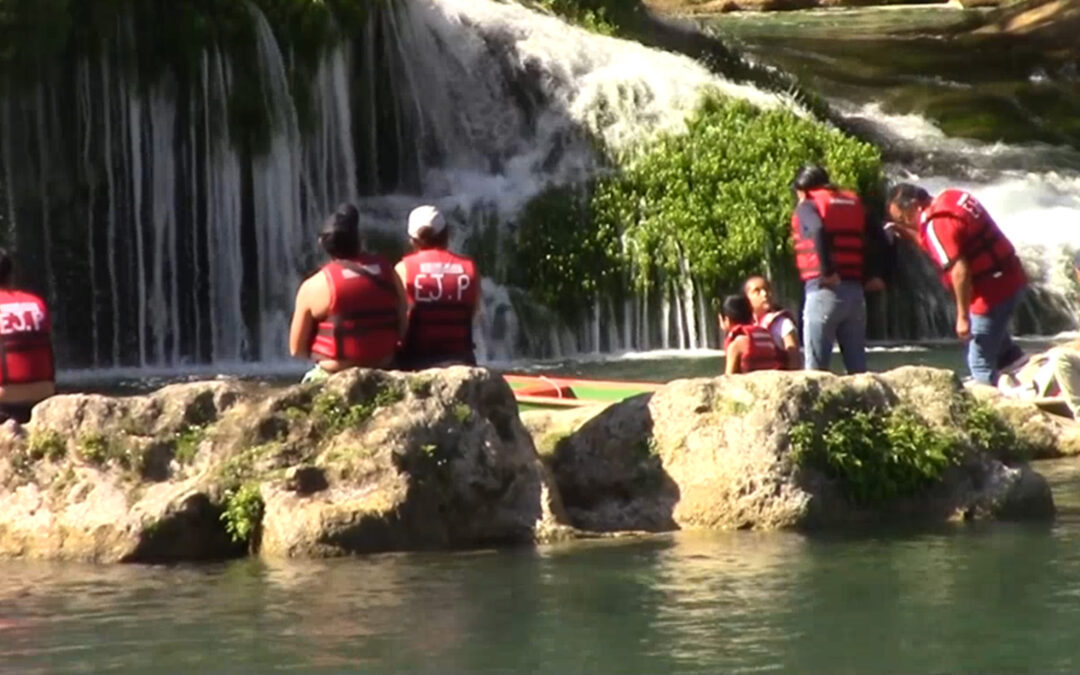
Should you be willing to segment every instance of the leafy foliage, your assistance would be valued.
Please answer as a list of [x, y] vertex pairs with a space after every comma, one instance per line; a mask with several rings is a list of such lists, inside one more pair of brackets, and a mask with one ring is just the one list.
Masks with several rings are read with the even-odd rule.
[[1005, 462], [1029, 461], [1035, 453], [1035, 449], [1017, 435], [1013, 427], [990, 405], [984, 402], [972, 400], [962, 413], [962, 426], [976, 451], [988, 454]]
[[941, 480], [945, 471], [960, 460], [960, 447], [957, 437], [934, 429], [913, 411], [900, 408], [886, 412], [879, 410], [847, 410], [827, 423], [803, 422], [793, 428], [790, 438], [795, 465], [814, 468], [839, 481], [846, 496], [854, 503], [865, 506], [877, 506], [898, 498], [914, 496]]
[[49, 429], [39, 429], [30, 434], [27, 450], [30, 459], [37, 460], [44, 458], [50, 461], [56, 461], [63, 458], [67, 451], [67, 445], [65, 439], [56, 431]]
[[519, 282], [537, 300], [556, 310], [564, 320], [573, 322], [597, 293], [611, 292], [629, 280], [640, 292], [686, 274], [713, 296], [722, 288], [736, 288], [745, 276], [767, 269], [792, 268], [789, 218], [795, 204], [788, 184], [798, 168], [809, 160], [824, 163], [836, 184], [850, 186], [874, 200], [882, 182], [881, 154], [874, 148], [823, 124], [785, 110], [762, 111], [751, 104], [710, 93], [687, 122], [686, 133], [663, 135], [626, 157], [612, 159], [619, 167], [583, 190], [552, 187], [528, 204], [518, 224]]
[[206, 428], [196, 425], [189, 425], [179, 432], [173, 440], [174, 446], [174, 456], [177, 462], [181, 464], [190, 464], [195, 458], [198, 452], [199, 447], [206, 435]]
[[225, 497], [225, 508], [221, 516], [227, 532], [235, 543], [251, 542], [261, 522], [264, 510], [264, 504], [258, 484], [248, 483], [228, 491]]

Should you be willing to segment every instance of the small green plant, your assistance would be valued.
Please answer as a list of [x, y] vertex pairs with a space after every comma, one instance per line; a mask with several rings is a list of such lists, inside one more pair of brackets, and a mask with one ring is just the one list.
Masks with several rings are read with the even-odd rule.
[[111, 444], [106, 436], [99, 432], [88, 432], [79, 437], [79, 454], [85, 461], [99, 466], [107, 463], [112, 457], [113, 453], [113, 449]]
[[380, 389], [376, 394], [374, 401], [376, 407], [387, 407], [395, 404], [401, 401], [405, 398], [405, 390], [399, 385], [393, 384]]
[[27, 451], [30, 458], [34, 460], [47, 459], [52, 462], [63, 458], [67, 451], [67, 444], [63, 437], [56, 431], [49, 429], [40, 429], [31, 433], [28, 444]]
[[432, 382], [429, 377], [413, 376], [408, 378], [408, 388], [413, 395], [419, 398], [425, 398], [431, 395], [432, 389]]
[[195, 458], [198, 452], [200, 446], [206, 435], [206, 428], [199, 426], [190, 425], [186, 427], [177, 434], [174, 440], [174, 458], [181, 464], [190, 464]]
[[959, 461], [959, 446], [954, 436], [935, 430], [913, 411], [898, 408], [891, 411], [848, 409], [827, 423], [803, 422], [794, 426], [789, 437], [792, 449], [792, 458], [796, 465], [814, 468], [839, 481], [846, 496], [854, 503], [865, 506], [875, 506], [900, 498], [916, 495], [941, 479], [945, 471]]
[[309, 417], [310, 413], [302, 408], [295, 406], [289, 406], [284, 412], [284, 416], [291, 424], [295, 424], [301, 422]]
[[322, 432], [332, 436], [346, 429], [359, 427], [369, 419], [378, 407], [392, 404], [404, 398], [404, 392], [395, 387], [378, 392], [373, 400], [367, 401], [349, 406], [342, 396], [326, 392], [321, 393], [313, 400], [312, 415]]
[[962, 417], [962, 426], [975, 450], [998, 458], [1004, 461], [1028, 461], [1034, 453], [1034, 449], [1018, 437], [1010, 424], [990, 405], [981, 401], [974, 401], [967, 405]]
[[233, 542], [251, 544], [254, 536], [260, 526], [264, 510], [264, 504], [258, 484], [253, 483], [246, 483], [225, 493], [225, 507], [220, 519], [225, 523], [226, 530]]
[[456, 403], [451, 410], [454, 418], [458, 423], [463, 425], [469, 422], [472, 417], [473, 412], [471, 407], [469, 405], [462, 403]]

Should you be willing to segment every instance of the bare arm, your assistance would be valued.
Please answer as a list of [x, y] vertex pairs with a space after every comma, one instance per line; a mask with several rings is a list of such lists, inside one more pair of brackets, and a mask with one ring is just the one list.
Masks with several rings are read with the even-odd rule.
[[788, 370], [801, 370], [802, 366], [802, 359], [799, 344], [794, 332], [786, 335], [783, 338], [784, 349], [787, 355]]
[[740, 336], [731, 343], [726, 351], [725, 360], [725, 375], [738, 374], [741, 372], [740, 365], [742, 356], [745, 352], [747, 348], [749, 339], [745, 336]]
[[302, 283], [297, 293], [293, 315], [290, 328], [289, 342], [290, 354], [295, 357], [306, 358], [310, 357], [310, 346], [315, 324], [315, 320], [312, 314], [310, 298], [311, 294], [311, 279]]
[[408, 302], [403, 281], [404, 269], [403, 263], [399, 263], [395, 268], [394, 282], [397, 298], [398, 328], [399, 337], [404, 338], [406, 334], [408, 325]]
[[956, 260], [950, 272], [956, 302], [957, 322], [957, 333], [960, 338], [970, 337], [970, 308], [972, 296], [972, 283], [969, 264], [967, 260], [961, 257]]

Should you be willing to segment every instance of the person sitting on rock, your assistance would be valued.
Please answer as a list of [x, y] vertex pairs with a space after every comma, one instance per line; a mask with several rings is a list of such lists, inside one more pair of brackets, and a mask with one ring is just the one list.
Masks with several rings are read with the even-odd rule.
[[744, 292], [750, 303], [756, 324], [768, 331], [777, 347], [786, 353], [787, 358], [786, 369], [797, 370], [802, 368], [802, 358], [799, 345], [797, 326], [793, 315], [785, 309], [776, 305], [773, 301], [771, 283], [763, 276], [752, 276], [744, 283]]
[[755, 324], [750, 302], [745, 295], [732, 295], [725, 298], [721, 306], [721, 326], [726, 334], [724, 346], [726, 359], [725, 374], [737, 374], [770, 369], [784, 369], [787, 363], [787, 354], [775, 345], [770, 332]]
[[[1075, 420], [1080, 420], [1080, 338], [1069, 343], [1055, 347], [1043, 353], [1032, 356], [1021, 370], [1015, 374], [1003, 373], [998, 382], [998, 388], [1008, 397], [1034, 401], [1039, 406], [1052, 412], [1067, 410]], [[1075, 255], [1073, 264], [1078, 283], [1080, 283], [1080, 250]]]
[[55, 374], [54, 357], [51, 340], [51, 319], [46, 303], [37, 295], [14, 287], [14, 262], [5, 249], [0, 249], [0, 422], [12, 419], [20, 423], [28, 423], [34, 405], [55, 393]]
[[403, 369], [412, 370], [453, 365], [476, 365], [473, 337], [473, 321], [479, 310], [480, 277], [472, 259], [448, 251], [450, 230], [443, 215], [433, 206], [423, 205], [410, 212], [407, 229], [413, 252], [402, 259], [394, 268], [404, 287], [409, 307], [407, 330], [398, 357], [398, 365]]
[[324, 379], [327, 375], [352, 367], [385, 368], [391, 366], [406, 323], [406, 308], [404, 291], [389, 262], [380, 256], [362, 251], [360, 246], [359, 215], [355, 206], [344, 204], [328, 219], [319, 235], [320, 244], [331, 259], [321, 270], [304, 281], [297, 294], [290, 332], [290, 351], [293, 356], [315, 359], [318, 365], [304, 377], [305, 381]]

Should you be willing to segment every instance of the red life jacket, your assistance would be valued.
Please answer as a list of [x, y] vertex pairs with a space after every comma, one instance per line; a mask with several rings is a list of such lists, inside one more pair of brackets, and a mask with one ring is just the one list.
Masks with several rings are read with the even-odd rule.
[[443, 249], [425, 249], [403, 257], [406, 275], [405, 287], [410, 309], [407, 333], [403, 345], [402, 357], [406, 361], [428, 362], [442, 360], [475, 363], [472, 324], [479, 296], [479, 278], [472, 260]]
[[755, 325], [737, 325], [729, 331], [725, 341], [725, 352], [737, 337], [745, 335], [749, 340], [749, 349], [741, 355], [740, 372], [745, 373], [761, 370], [781, 370], [786, 368], [787, 358], [774, 342], [770, 333], [762, 327]]
[[949, 217], [965, 222], [965, 240], [961, 243], [958, 257], [943, 267], [947, 273], [957, 259], [962, 257], [968, 261], [973, 285], [989, 279], [999, 278], [1022, 271], [1022, 264], [1012, 244], [1004, 235], [984, 207], [971, 195], [965, 191], [949, 189], [938, 195], [923, 213], [922, 218], [926, 226], [937, 217]]
[[320, 322], [310, 350], [316, 358], [353, 362], [363, 365], [378, 365], [395, 353], [398, 339], [398, 300], [392, 266], [380, 256], [363, 254], [352, 260], [334, 260], [322, 268], [328, 284], [330, 296], [328, 316]]
[[[823, 189], [809, 190], [808, 199], [812, 201], [823, 222], [829, 245], [829, 252], [834, 269], [842, 279], [861, 281], [863, 277], [865, 231], [865, 212], [861, 200], [853, 191]], [[792, 229], [797, 267], [803, 281], [821, 277], [821, 265], [812, 238], [802, 236], [802, 227], [796, 212], [792, 218]]]
[[55, 376], [53, 352], [51, 342], [51, 321], [47, 307], [41, 298], [33, 294], [16, 290], [0, 290], [0, 385], [22, 384], [54, 380]]

